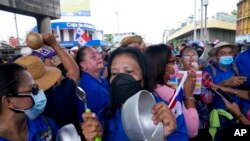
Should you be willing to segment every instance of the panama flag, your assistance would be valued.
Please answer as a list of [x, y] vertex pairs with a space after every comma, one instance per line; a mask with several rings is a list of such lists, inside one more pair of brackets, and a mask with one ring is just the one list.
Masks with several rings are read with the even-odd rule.
[[79, 44], [82, 46], [84, 46], [90, 39], [87, 34], [87, 32], [86, 34], [82, 28], [79, 27], [81, 26], [78, 26], [75, 37], [75, 41], [76, 39], [78, 41], [78, 45]]
[[176, 118], [181, 115], [182, 115], [182, 109], [183, 93], [183, 89], [184, 83], [186, 79], [188, 74], [187, 75], [187, 71], [185, 71], [180, 83], [177, 88], [175, 92], [175, 93], [170, 100], [169, 104], [169, 108], [171, 109], [174, 114]]

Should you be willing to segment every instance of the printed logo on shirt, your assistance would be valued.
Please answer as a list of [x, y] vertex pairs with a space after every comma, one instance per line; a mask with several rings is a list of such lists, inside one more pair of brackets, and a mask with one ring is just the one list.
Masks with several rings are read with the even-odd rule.
[[39, 132], [39, 137], [44, 141], [50, 141], [50, 137], [48, 131], [44, 131], [40, 133]]

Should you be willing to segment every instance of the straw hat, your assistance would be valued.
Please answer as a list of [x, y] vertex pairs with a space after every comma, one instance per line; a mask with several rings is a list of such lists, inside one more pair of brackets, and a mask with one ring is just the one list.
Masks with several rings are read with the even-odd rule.
[[220, 49], [223, 47], [231, 47], [234, 52], [238, 49], [237, 48], [234, 44], [230, 44], [226, 42], [221, 42], [217, 44], [216, 44], [213, 49], [208, 52], [209, 57], [210, 56], [214, 56], [218, 51]]
[[27, 69], [28, 72], [30, 72], [33, 78], [38, 85], [39, 85], [40, 89], [44, 90], [44, 91], [48, 89], [56, 83], [61, 77], [61, 75], [62, 75], [60, 70], [54, 67], [49, 67], [44, 65], [41, 59], [35, 56], [24, 56], [19, 58], [14, 62], [16, 63], [23, 66]]
[[126, 46], [132, 43], [138, 43], [140, 45], [143, 41], [142, 37], [137, 35], [133, 36], [130, 36], [124, 37], [121, 41], [120, 45], [122, 46]]

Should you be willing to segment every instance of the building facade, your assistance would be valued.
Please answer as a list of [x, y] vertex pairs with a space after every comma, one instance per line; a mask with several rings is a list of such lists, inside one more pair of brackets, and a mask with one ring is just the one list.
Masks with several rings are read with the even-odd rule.
[[[200, 40], [205, 41], [203, 40], [209, 41], [215, 39], [217, 39], [221, 41], [227, 41], [225, 42], [235, 43], [236, 27], [236, 18], [233, 16], [221, 12], [216, 14], [216, 18], [215, 19], [207, 20], [207, 34], [203, 34], [205, 35], [201, 36], [201, 26], [199, 20], [196, 24], [196, 26], [197, 32], [196, 30], [197, 36], [197, 40]], [[188, 23], [190, 24], [187, 24], [171, 34], [167, 37], [167, 42], [170, 42], [174, 40], [193, 40], [194, 38], [194, 24], [192, 23]]]
[[237, 21], [236, 38], [236, 42], [239, 43], [243, 43], [243, 41], [246, 41], [250, 43], [250, 0], [240, 0], [238, 4], [237, 5], [238, 9], [237, 10]]

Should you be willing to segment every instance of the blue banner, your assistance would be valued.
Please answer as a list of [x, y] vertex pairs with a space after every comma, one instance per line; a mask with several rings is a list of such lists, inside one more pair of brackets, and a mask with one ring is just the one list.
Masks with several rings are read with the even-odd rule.
[[58, 25], [60, 29], [76, 29], [78, 26], [86, 30], [94, 31], [95, 30], [95, 26], [91, 24], [87, 23], [77, 22], [54, 22], [50, 25], [52, 25], [52, 29], [56, 29]]

